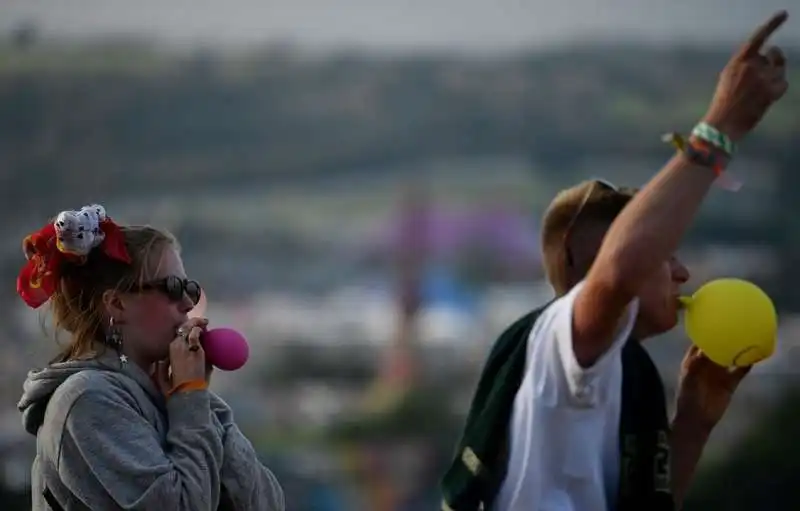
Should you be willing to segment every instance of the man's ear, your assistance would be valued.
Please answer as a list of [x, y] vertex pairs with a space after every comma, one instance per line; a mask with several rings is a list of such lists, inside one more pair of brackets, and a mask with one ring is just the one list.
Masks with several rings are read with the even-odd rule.
[[115, 321], [120, 322], [124, 321], [123, 317], [125, 313], [125, 304], [123, 299], [119, 292], [112, 289], [110, 289], [103, 292], [102, 299], [105, 313], [110, 318], [114, 318]]
[[608, 228], [608, 224], [597, 222], [587, 222], [587, 223], [576, 227], [574, 232], [571, 237], [571, 244], [570, 248], [573, 261], [573, 265], [572, 270], [576, 272], [579, 276], [578, 281], [583, 280], [591, 267], [599, 251]]

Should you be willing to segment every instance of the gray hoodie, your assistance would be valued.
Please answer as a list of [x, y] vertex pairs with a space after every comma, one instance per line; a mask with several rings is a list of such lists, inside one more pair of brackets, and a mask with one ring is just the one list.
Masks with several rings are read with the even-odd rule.
[[256, 511], [285, 511], [283, 493], [274, 475], [259, 462], [252, 446], [234, 423], [230, 408], [209, 390], [177, 394], [165, 400], [150, 377], [133, 363], [122, 364], [112, 351], [93, 360], [59, 363], [29, 374], [19, 406], [26, 430], [37, 437], [37, 452], [32, 469], [32, 511], [66, 510], [208, 511], [217, 510]]

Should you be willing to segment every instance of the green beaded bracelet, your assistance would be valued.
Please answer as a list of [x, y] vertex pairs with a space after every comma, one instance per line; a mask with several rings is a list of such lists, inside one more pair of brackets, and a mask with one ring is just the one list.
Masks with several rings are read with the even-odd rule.
[[731, 156], [736, 152], [736, 145], [729, 137], [718, 130], [714, 127], [705, 122], [701, 122], [695, 126], [692, 132], [692, 136], [696, 137], [718, 148]]

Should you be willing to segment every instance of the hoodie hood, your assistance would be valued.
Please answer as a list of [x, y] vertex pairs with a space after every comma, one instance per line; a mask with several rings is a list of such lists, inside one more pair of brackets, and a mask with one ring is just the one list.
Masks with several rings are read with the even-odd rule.
[[23, 425], [28, 433], [35, 435], [43, 422], [46, 408], [53, 394], [70, 376], [86, 370], [110, 371], [124, 374], [135, 380], [153, 398], [164, 400], [160, 393], [148, 375], [136, 365], [130, 362], [122, 364], [115, 353], [107, 352], [95, 358], [86, 360], [75, 360], [53, 364], [43, 369], [30, 371], [26, 380], [23, 385], [23, 393], [18, 404], [18, 408], [22, 414]]

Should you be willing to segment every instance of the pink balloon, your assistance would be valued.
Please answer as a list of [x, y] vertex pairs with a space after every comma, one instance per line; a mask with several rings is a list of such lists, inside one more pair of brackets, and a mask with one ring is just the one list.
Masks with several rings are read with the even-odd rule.
[[226, 371], [233, 371], [239, 369], [247, 362], [249, 355], [249, 347], [247, 342], [243, 335], [234, 329], [228, 328], [215, 328], [204, 333], [201, 340], [207, 361], [217, 368]]

